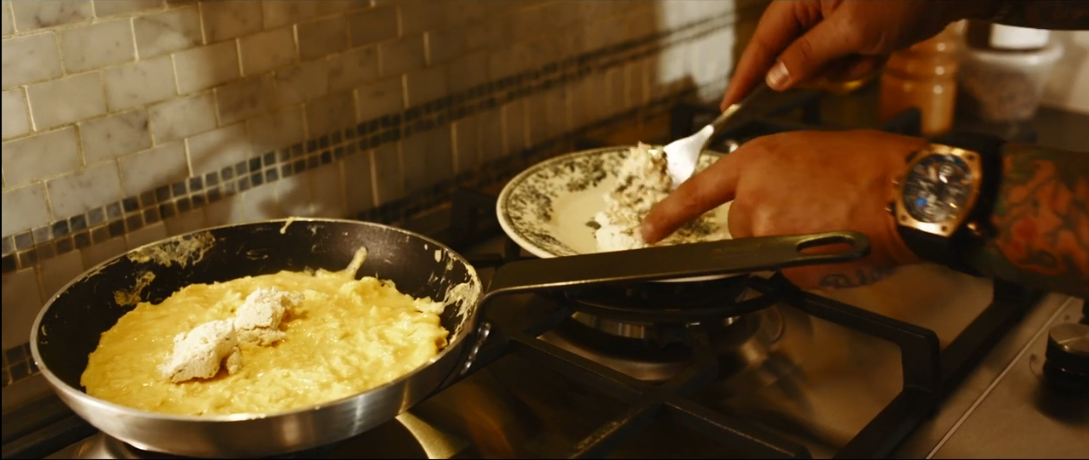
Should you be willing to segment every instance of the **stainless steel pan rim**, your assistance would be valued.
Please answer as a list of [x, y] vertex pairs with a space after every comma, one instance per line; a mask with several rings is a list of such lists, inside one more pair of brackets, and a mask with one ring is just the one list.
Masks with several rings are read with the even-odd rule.
[[117, 262], [122, 258], [141, 249], [157, 246], [167, 241], [197, 234], [261, 223], [279, 223], [286, 225], [313, 223], [336, 223], [357, 224], [364, 223], [370, 226], [379, 227], [412, 236], [446, 251], [450, 257], [463, 264], [469, 271], [471, 282], [482, 287], [473, 302], [478, 304], [484, 291], [478, 274], [462, 255], [433, 239], [414, 232], [387, 225], [348, 219], [300, 217], [264, 220], [246, 223], [221, 225], [184, 233], [137, 247], [91, 267], [66, 284], [47, 301], [36, 317], [30, 336], [31, 354], [39, 370], [48, 382], [67, 396], [104, 409], [136, 416], [151, 416], [164, 421], [189, 422], [237, 422], [263, 419], [280, 416], [302, 414], [326, 407], [345, 403], [382, 390], [400, 385], [436, 362], [461, 348], [461, 344], [475, 334], [480, 311], [476, 309], [471, 318], [466, 318], [464, 322], [469, 328], [466, 334], [455, 335], [451, 330], [452, 339], [437, 355], [426, 363], [397, 379], [369, 390], [322, 404], [283, 411], [263, 413], [245, 413], [225, 415], [193, 416], [166, 414], [136, 409], [96, 398], [77, 388], [73, 387], [57, 377], [43, 360], [38, 349], [38, 337], [41, 323], [48, 312], [50, 305], [73, 285], [78, 283], [88, 275]]

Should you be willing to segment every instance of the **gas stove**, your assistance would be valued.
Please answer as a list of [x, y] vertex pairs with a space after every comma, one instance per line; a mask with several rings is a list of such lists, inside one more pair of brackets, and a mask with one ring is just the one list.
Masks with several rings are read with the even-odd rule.
[[[489, 458], [494, 457], [641, 458], [1070, 457], [1089, 453], [1089, 400], [1078, 374], [1086, 364], [1085, 303], [1065, 296], [1028, 291], [1005, 283], [975, 278], [934, 265], [907, 266], [874, 286], [831, 292], [798, 290], [779, 275], [760, 274], [696, 283], [647, 283], [498, 298], [485, 308], [490, 333], [468, 375], [388, 423], [344, 442], [281, 458]], [[453, 197], [449, 242], [475, 265], [486, 283], [495, 267], [528, 256], [510, 240], [496, 233], [488, 215], [495, 213], [495, 193], [467, 189]], [[785, 95], [760, 111], [734, 121], [716, 149], [727, 151], [755, 136], [790, 129], [841, 129], [820, 120], [819, 94], [801, 92]], [[51, 458], [170, 458], [125, 444], [95, 431], [72, 414], [38, 436], [39, 452]], [[715, 109], [699, 104], [680, 104], [672, 112], [671, 137], [687, 134]], [[907, 133], [918, 132], [918, 113], [907, 111], [880, 128]], [[590, 148], [610, 141], [584, 138], [579, 147]]]

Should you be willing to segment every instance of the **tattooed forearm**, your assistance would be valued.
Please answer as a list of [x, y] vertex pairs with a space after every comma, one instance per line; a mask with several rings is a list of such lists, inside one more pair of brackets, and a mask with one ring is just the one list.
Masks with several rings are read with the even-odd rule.
[[1089, 30], [1089, 2], [1081, 0], [1005, 0], [997, 2], [992, 2], [992, 14], [986, 19], [992, 22], [1007, 25], [1040, 29], [1061, 30]]
[[1089, 153], [1063, 152], [1022, 144], [1009, 144], [1004, 151], [1003, 177], [992, 217], [994, 232], [979, 257], [972, 261], [977, 269], [993, 276], [1025, 285], [1089, 298]]
[[891, 268], [876, 267], [878, 268], [859, 268], [853, 273], [836, 273], [825, 276], [820, 281], [820, 287], [828, 289], [839, 289], [859, 287], [875, 283], [887, 277], [892, 272]]

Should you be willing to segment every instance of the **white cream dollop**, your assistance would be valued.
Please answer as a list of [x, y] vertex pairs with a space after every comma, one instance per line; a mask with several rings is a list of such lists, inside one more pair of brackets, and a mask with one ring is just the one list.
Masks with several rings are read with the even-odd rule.
[[206, 379], [214, 376], [219, 372], [222, 362], [226, 359], [229, 373], [237, 372], [241, 364], [241, 355], [238, 346], [238, 337], [232, 320], [221, 320], [204, 323], [187, 332], [175, 335], [173, 353], [169, 362], [160, 368], [164, 377], [176, 383], [198, 378]]
[[237, 373], [242, 364], [240, 344], [251, 344], [259, 346], [268, 346], [286, 338], [286, 334], [278, 328], [291, 309], [302, 301], [302, 294], [267, 288], [261, 288], [252, 292], [237, 310], [233, 318], [204, 323], [188, 332], [175, 336], [173, 352], [168, 363], [160, 368], [164, 377], [176, 383], [199, 378], [206, 379], [213, 377], [218, 373], [224, 360], [229, 374]]
[[[598, 250], [602, 252], [635, 249], [650, 246], [642, 239], [640, 228], [643, 220], [653, 206], [667, 197], [672, 191], [672, 180], [668, 172], [667, 154], [662, 150], [642, 143], [632, 147], [617, 172], [615, 185], [604, 194], [605, 209], [594, 216], [596, 227], [595, 234]], [[722, 237], [722, 231], [716, 223], [712, 222], [710, 213], [705, 213], [655, 245], [669, 245], [718, 239]]]
[[240, 342], [266, 346], [285, 338], [286, 334], [278, 328], [286, 313], [302, 301], [302, 294], [267, 288], [260, 288], [251, 293], [236, 312], [234, 320], [235, 327], [238, 332]]

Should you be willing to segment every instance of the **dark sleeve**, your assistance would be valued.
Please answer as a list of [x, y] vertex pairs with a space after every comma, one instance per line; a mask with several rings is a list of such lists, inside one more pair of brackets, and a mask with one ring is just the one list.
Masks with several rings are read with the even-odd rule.
[[995, 23], [1006, 25], [1039, 29], [1060, 30], [1089, 30], [1089, 1], [1083, 0], [1004, 0], [999, 2], [994, 2], [992, 13], [985, 19]]

